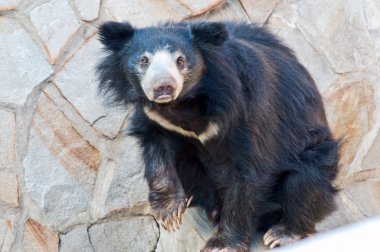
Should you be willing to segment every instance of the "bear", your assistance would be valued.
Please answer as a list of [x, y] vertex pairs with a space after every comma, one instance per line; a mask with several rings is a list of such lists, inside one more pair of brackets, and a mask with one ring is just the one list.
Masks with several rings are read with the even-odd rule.
[[152, 214], [162, 227], [170, 231], [180, 228], [182, 215], [188, 207], [196, 206], [204, 209], [217, 228], [201, 251], [249, 251], [251, 238], [254, 232], [263, 232], [264, 244], [272, 248], [289, 244], [316, 232], [315, 225], [336, 209], [335, 196], [338, 190], [333, 184], [338, 172], [339, 150], [339, 139], [334, 138], [328, 126], [321, 96], [311, 76], [292, 51], [267, 29], [251, 23], [227, 21], [223, 22], [199, 21], [168, 22], [137, 29], [127, 22], [107, 21], [99, 27], [99, 38], [106, 54], [98, 63], [96, 70], [99, 81], [99, 92], [108, 101], [120, 106], [133, 106], [134, 112], [130, 119], [127, 133], [137, 138], [142, 149], [142, 156], [145, 166], [144, 174], [149, 186], [149, 202]]

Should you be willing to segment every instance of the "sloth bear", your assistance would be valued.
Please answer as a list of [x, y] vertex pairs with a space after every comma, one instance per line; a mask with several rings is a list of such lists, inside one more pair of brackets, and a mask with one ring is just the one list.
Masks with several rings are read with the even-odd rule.
[[100, 92], [113, 102], [120, 105], [134, 105], [135, 109], [129, 127], [129, 133], [139, 139], [142, 149], [146, 177], [150, 189], [149, 198], [152, 214], [165, 229], [174, 230], [180, 227], [182, 214], [189, 205], [203, 207], [210, 218], [218, 227], [216, 232], [207, 242], [202, 251], [248, 251], [253, 232], [264, 231], [264, 244], [272, 248], [290, 243], [315, 232], [315, 225], [335, 209], [334, 196], [337, 191], [332, 184], [338, 169], [339, 143], [333, 137], [328, 127], [321, 97], [312, 78], [304, 67], [300, 64], [292, 51], [265, 29], [252, 24], [228, 22], [170, 22], [151, 27], [136, 29], [128, 23], [106, 22], [99, 27], [100, 40], [104, 46], [106, 55], [97, 66]]

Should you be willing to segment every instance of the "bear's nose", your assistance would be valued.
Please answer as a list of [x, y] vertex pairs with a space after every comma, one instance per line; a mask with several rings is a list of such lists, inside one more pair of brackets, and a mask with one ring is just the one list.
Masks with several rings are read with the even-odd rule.
[[170, 81], [163, 81], [161, 82], [153, 88], [154, 95], [154, 99], [157, 100], [163, 100], [172, 99], [174, 94], [175, 86], [174, 82]]

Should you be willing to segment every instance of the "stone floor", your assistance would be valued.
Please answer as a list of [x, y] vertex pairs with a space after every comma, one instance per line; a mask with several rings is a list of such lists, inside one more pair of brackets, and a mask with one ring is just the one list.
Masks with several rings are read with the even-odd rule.
[[337, 137], [344, 137], [340, 174], [336, 183], [341, 189], [338, 199], [339, 209], [317, 227], [322, 231], [380, 214], [380, 2], [376, 0], [226, 0], [33, 0], [0, 0], [0, 251], [197, 251], [202, 245], [206, 236], [190, 213], [187, 217], [187, 224], [175, 235], [162, 230], [149, 214], [147, 206], [147, 185], [144, 179], [140, 153], [135, 140], [123, 135], [123, 129], [128, 123], [129, 110], [106, 106], [97, 95], [94, 66], [102, 54], [95, 30], [105, 20], [129, 21], [139, 28], [163, 20], [238, 20], [264, 25], [279, 36], [291, 47], [313, 76], [324, 98], [329, 122]]

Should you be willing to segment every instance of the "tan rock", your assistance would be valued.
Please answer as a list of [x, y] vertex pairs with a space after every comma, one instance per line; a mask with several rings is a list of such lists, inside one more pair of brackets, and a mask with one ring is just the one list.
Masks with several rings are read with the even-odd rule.
[[[352, 162], [364, 135], [371, 129], [373, 125], [375, 105], [374, 104], [374, 91], [372, 83], [366, 80], [359, 82], [345, 84], [343, 87], [339, 88], [339, 84], [336, 84], [336, 88], [328, 95], [325, 101], [326, 111], [329, 124], [334, 134], [338, 138], [343, 138], [343, 143], [340, 163], [343, 167]], [[342, 176], [348, 171], [342, 170]]]
[[[380, 132], [379, 130], [378, 134], [375, 139], [367, 154], [365, 156], [362, 162], [362, 170], [378, 170], [376, 171], [380, 172]], [[378, 178], [380, 181], [380, 176]]]
[[49, 56], [50, 62], [54, 64], [65, 46], [74, 34], [80, 27], [79, 23], [67, 0], [52, 0], [42, 4], [31, 11], [30, 16], [32, 23], [46, 46]]
[[43, 212], [46, 218], [53, 227], [60, 230], [68, 223], [84, 223], [88, 217], [88, 210], [91, 200], [96, 177], [100, 162], [100, 155], [99, 151], [85, 140], [76, 130], [71, 123], [59, 109], [53, 101], [43, 92], [39, 98], [32, 125], [29, 137], [28, 152], [23, 161], [25, 186], [25, 190]]
[[242, 6], [238, 0], [228, 0], [222, 7], [214, 11], [208, 12], [205, 14], [201, 16], [195, 17], [195, 19], [199, 19], [202, 20], [206, 19], [212, 21], [241, 21], [250, 22], [250, 20], [244, 10]]
[[268, 28], [282, 39], [284, 43], [290, 47], [295, 52], [298, 59], [306, 68], [314, 79], [319, 91], [323, 93], [337, 80], [337, 76], [324, 57], [322, 57], [308, 42], [299, 30], [298, 28], [290, 24], [290, 20], [294, 18], [295, 11], [289, 6], [281, 6], [281, 8], [274, 13], [268, 21], [267, 26]]
[[75, 54], [64, 66], [57, 74], [55, 81], [56, 85], [65, 98], [71, 103], [84, 119], [90, 123], [93, 127], [105, 135], [111, 138], [115, 137], [120, 130], [127, 112], [121, 108], [117, 108], [106, 105], [107, 101], [104, 97], [100, 97], [97, 91], [98, 81], [95, 72], [96, 65], [99, 60], [103, 56], [100, 43], [97, 36], [96, 36], [89, 39]]
[[14, 207], [18, 207], [18, 198], [19, 194], [18, 185], [18, 178], [15, 174], [7, 172], [0, 171], [0, 201], [4, 202], [9, 205]]
[[155, 251], [159, 234], [157, 224], [152, 217], [143, 217], [141, 218], [127, 219], [116, 221], [118, 220], [95, 224], [90, 227], [88, 231], [91, 243], [95, 251]]
[[59, 242], [58, 235], [53, 232], [47, 228], [36, 222], [30, 219], [26, 223], [24, 233], [24, 244], [23, 242], [24, 251], [43, 252], [51, 252], [58, 251], [58, 246]]
[[15, 116], [13, 112], [8, 112], [0, 109], [0, 168], [8, 168], [13, 166], [15, 162], [15, 150], [16, 132], [16, 128]]
[[271, 14], [276, 6], [280, 1], [278, 0], [258, 0], [254, 1], [250, 0], [242, 0], [240, 1], [244, 8], [251, 21], [263, 25], [261, 24], [267, 23], [266, 22], [268, 18]]
[[80, 180], [84, 173], [96, 173], [100, 163], [100, 155], [99, 151], [82, 138], [78, 132], [73, 128], [72, 124], [68, 121], [64, 115], [46, 95], [41, 95], [37, 107], [33, 123], [33, 128], [42, 141], [70, 174]]
[[216, 10], [221, 7], [225, 4], [226, 0], [172, 0], [166, 0], [171, 7], [177, 12], [179, 12], [183, 13], [183, 18], [188, 18], [198, 16], [211, 11]]
[[137, 27], [142, 27], [156, 24], [161, 21], [175, 20], [176, 21], [180, 20], [183, 16], [183, 14], [178, 13], [171, 8], [171, 7], [161, 0], [162, 1], [140, 0], [131, 0], [127, 1], [113, 0], [107, 0], [104, 5], [106, 12], [107, 10], [114, 20], [119, 21], [128, 21], [133, 25]]
[[97, 18], [99, 13], [100, 1], [101, 0], [75, 0], [75, 3], [80, 15], [81, 19], [87, 21], [91, 21]]
[[7, 11], [11, 10], [16, 9], [18, 1], [16, 0], [3, 0], [1, 1], [0, 2], [0, 12], [3, 11]]
[[304, 0], [297, 3], [297, 13], [299, 13], [299, 18], [296, 23], [307, 39], [320, 53], [325, 55], [334, 68], [337, 73], [342, 73], [361, 70], [376, 62], [380, 52], [376, 50], [367, 30], [366, 19], [363, 13], [362, 1], [352, 0], [321, 0], [317, 1], [313, 0]]
[[49, 63], [33, 40], [30, 35], [16, 20], [0, 16], [0, 57], [6, 64], [2, 63], [0, 70], [0, 102], [13, 103], [20, 105], [24, 103], [28, 95], [32, 92], [33, 88], [39, 84], [48, 77], [53, 71]]
[[14, 240], [15, 236], [13, 221], [10, 219], [1, 219], [0, 217], [0, 245], [1, 251], [11, 251], [11, 247]]
[[352, 185], [348, 187], [344, 190], [345, 192], [352, 201], [356, 203], [356, 204], [363, 214], [367, 217], [375, 216], [380, 214], [380, 177], [375, 178], [371, 178], [366, 181], [359, 182]]

